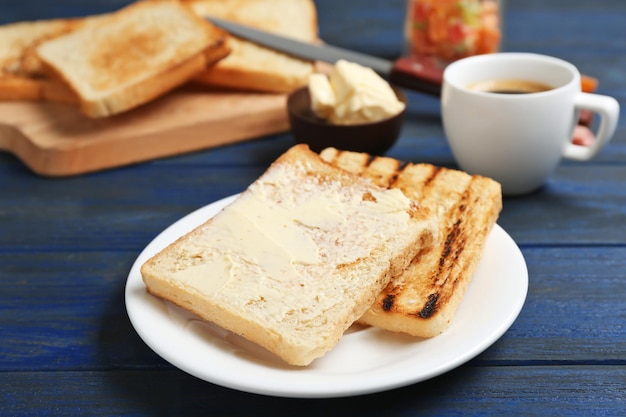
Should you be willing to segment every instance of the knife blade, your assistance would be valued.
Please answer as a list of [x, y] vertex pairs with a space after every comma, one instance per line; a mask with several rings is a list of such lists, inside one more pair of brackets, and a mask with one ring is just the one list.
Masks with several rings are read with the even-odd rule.
[[314, 44], [300, 41], [222, 19], [209, 16], [204, 16], [208, 21], [225, 30], [232, 35], [271, 49], [305, 60], [316, 60], [333, 64], [342, 59], [360, 64], [371, 68], [391, 83], [397, 86], [436, 96], [440, 96], [442, 81], [443, 69], [433, 58], [427, 57], [421, 59], [404, 57], [394, 60], [390, 60], [326, 44]]

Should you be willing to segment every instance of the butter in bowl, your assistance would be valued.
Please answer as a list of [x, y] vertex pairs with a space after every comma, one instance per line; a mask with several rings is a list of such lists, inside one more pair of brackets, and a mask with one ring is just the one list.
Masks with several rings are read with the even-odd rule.
[[288, 96], [287, 105], [290, 126], [296, 142], [308, 144], [311, 149], [318, 152], [327, 147], [334, 147], [339, 149], [374, 154], [382, 154], [394, 145], [400, 134], [404, 119], [407, 101], [406, 96], [398, 89], [391, 86], [370, 68], [340, 59], [333, 67], [328, 75], [319, 73], [310, 75], [308, 86], [296, 90]]

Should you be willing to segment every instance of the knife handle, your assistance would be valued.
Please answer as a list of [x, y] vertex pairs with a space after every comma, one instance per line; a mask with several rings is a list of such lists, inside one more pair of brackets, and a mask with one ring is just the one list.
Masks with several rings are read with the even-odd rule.
[[401, 57], [394, 62], [388, 78], [389, 82], [397, 86], [440, 97], [443, 80], [443, 68], [434, 57]]

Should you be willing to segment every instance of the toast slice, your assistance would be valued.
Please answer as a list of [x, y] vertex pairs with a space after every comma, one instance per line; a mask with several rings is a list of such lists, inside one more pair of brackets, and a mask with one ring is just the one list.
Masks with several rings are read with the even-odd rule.
[[12, 23], [0, 26], [0, 100], [45, 100], [71, 103], [76, 102], [77, 98], [69, 88], [62, 83], [50, 77], [42, 71], [41, 64], [34, 53], [36, 46], [45, 41], [72, 31], [82, 24], [82, 19], [53, 19]]
[[328, 147], [321, 152], [321, 158], [350, 172], [369, 178], [381, 186], [402, 190], [407, 196], [431, 211], [441, 233], [437, 244], [431, 248], [420, 252], [413, 260], [408, 268], [392, 280], [368, 311], [359, 319], [361, 323], [427, 338], [435, 336], [446, 330], [452, 320], [479, 263], [487, 236], [495, 223], [502, 208], [502, 200], [500, 184], [490, 179], [456, 170], [425, 164], [403, 164], [399, 161], [388, 157], [373, 157], [368, 154], [342, 151]]
[[195, 314], [264, 347], [292, 365], [305, 366], [335, 346], [346, 329], [365, 312], [392, 277], [404, 270], [419, 251], [432, 245], [436, 230], [428, 213], [417, 206], [400, 191], [377, 186], [369, 180], [354, 175], [326, 163], [305, 145], [296, 145], [280, 157], [230, 205], [208, 221], [170, 245], [141, 266], [142, 277], [150, 293], [170, 301]]
[[104, 117], [123, 112], [145, 103], [186, 82], [191, 78], [228, 54], [229, 50], [226, 44], [227, 34], [198, 16], [186, 6], [176, 1], [164, 1], [155, 2], [137, 2], [123, 8], [91, 24], [43, 43], [36, 48], [36, 53], [48, 70], [69, 85], [79, 98], [81, 111], [92, 118]]
[[[230, 55], [211, 68], [196, 77], [195, 80], [201, 83], [220, 87], [276, 93], [287, 93], [307, 83], [309, 75], [314, 71], [314, 63], [295, 58], [232, 36], [229, 40], [232, 51]], [[200, 16], [213, 16], [258, 28], [310, 43], [318, 42], [317, 13], [313, 0], [192, 0], [187, 2]]]

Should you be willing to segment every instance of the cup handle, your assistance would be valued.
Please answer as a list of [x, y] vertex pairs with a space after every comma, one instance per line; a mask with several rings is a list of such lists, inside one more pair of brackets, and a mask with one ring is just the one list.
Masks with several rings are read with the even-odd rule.
[[597, 130], [594, 143], [590, 146], [577, 145], [569, 142], [564, 151], [563, 157], [576, 160], [588, 160], [594, 157], [612, 138], [616, 128], [619, 116], [619, 103], [612, 97], [603, 95], [580, 92], [575, 100], [575, 107], [579, 109], [588, 109], [600, 115], [600, 123]]

